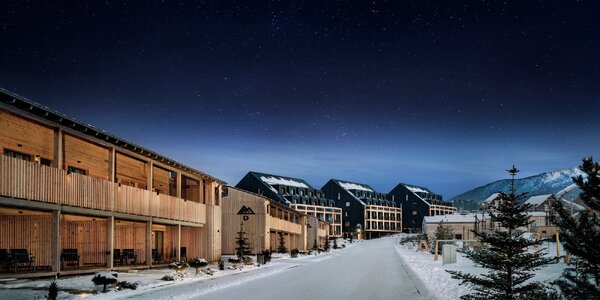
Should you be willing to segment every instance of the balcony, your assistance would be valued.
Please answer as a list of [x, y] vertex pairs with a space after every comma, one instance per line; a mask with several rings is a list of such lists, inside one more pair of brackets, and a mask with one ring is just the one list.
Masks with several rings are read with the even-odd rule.
[[206, 209], [204, 204], [153, 192], [143, 189], [119, 184], [85, 175], [71, 173], [57, 168], [45, 166], [11, 157], [0, 155], [0, 195], [8, 197], [55, 204], [136, 215], [146, 216], [197, 223], [206, 223]]
[[290, 233], [295, 234], [302, 234], [302, 225], [298, 224], [282, 219], [271, 216], [269, 221], [270, 225], [270, 230], [275, 231], [281, 231]]

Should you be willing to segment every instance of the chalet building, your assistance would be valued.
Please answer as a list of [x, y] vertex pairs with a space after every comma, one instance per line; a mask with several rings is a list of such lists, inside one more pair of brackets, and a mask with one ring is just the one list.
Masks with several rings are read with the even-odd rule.
[[92, 272], [109, 269], [147, 268], [176, 260], [203, 257], [211, 261], [219, 260], [221, 253], [221, 188], [223, 181], [164, 156], [4, 90], [0, 90], [0, 216], [0, 277], [48, 276]]
[[402, 231], [402, 209], [392, 201], [387, 200], [385, 194], [374, 191], [369, 185], [334, 179], [330, 179], [322, 188], [326, 198], [334, 199], [337, 207], [342, 209], [343, 217], [343, 224], [342, 228], [344, 236], [354, 236], [359, 239], [369, 239], [395, 233]]
[[422, 226], [423, 217], [428, 216], [435, 216], [440, 215], [453, 214], [457, 212], [457, 208], [453, 207], [452, 203], [443, 201], [441, 195], [435, 194], [428, 189], [423, 187], [401, 183], [399, 183], [388, 195], [388, 199], [389, 199], [397, 203], [402, 208], [403, 218], [403, 228], [406, 230], [420, 230]]
[[318, 248], [322, 248], [326, 242], [328, 242], [329, 235], [330, 229], [330, 223], [329, 223], [311, 215], [307, 215], [307, 250]]
[[[252, 254], [265, 250], [277, 251], [279, 244], [279, 236], [283, 234], [285, 247], [289, 250], [296, 248], [303, 251], [307, 249], [307, 240], [309, 236], [307, 224], [308, 215], [299, 212], [285, 205], [264, 196], [233, 187], [227, 186], [223, 192], [222, 215], [222, 254], [235, 255], [235, 240], [242, 227], [249, 242]], [[325, 235], [324, 231], [317, 234]]]
[[472, 230], [479, 230], [484, 231], [492, 228], [491, 220], [488, 214], [484, 213], [472, 213], [468, 214], [451, 214], [431, 216], [424, 216], [422, 224], [422, 232], [427, 235], [430, 239], [434, 239], [436, 230], [440, 223], [444, 226], [449, 227], [453, 235], [453, 238], [457, 240], [471, 240], [476, 239], [476, 237]]
[[482, 207], [483, 209], [487, 209], [492, 207], [497, 209], [502, 202], [502, 200], [500, 196], [500, 193], [494, 193], [491, 195], [483, 201], [482, 202]]
[[342, 210], [335, 206], [335, 201], [327, 198], [322, 191], [315, 189], [305, 181], [301, 179], [255, 172], [248, 172], [235, 187], [265, 196], [273, 200], [291, 207], [299, 211], [308, 215], [314, 216], [330, 224], [329, 237], [342, 237]]

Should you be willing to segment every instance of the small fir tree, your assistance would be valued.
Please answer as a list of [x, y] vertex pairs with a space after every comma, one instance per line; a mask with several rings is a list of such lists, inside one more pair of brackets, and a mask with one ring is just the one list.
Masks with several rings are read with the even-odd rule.
[[325, 237], [324, 248], [325, 252], [329, 252], [330, 248], [330, 244], [328, 239], [326, 238]]
[[56, 300], [58, 295], [58, 286], [56, 282], [56, 278], [54, 278], [51, 282], [49, 286], [47, 299], [52, 300]]
[[587, 178], [581, 175], [573, 178], [574, 183], [581, 189], [580, 198], [587, 206], [589, 210], [573, 215], [570, 210], [563, 205], [562, 201], [554, 201], [553, 206], [557, 214], [551, 220], [560, 228], [559, 232], [564, 248], [573, 255], [573, 264], [564, 269], [562, 277], [555, 282], [559, 287], [564, 296], [568, 299], [600, 299], [600, 249], [598, 245], [600, 238], [600, 163], [594, 162], [592, 157], [583, 159], [579, 169], [584, 172]]
[[246, 234], [244, 230], [243, 229], [243, 221], [240, 225], [240, 231], [237, 232], [237, 235], [235, 239], [236, 248], [235, 249], [235, 254], [240, 261], [242, 262], [246, 261], [246, 256], [251, 254], [250, 247], [250, 245], [248, 239], [245, 235]]
[[279, 236], [278, 237], [279, 241], [278, 250], [279, 253], [286, 253], [287, 251], [287, 249], [285, 245], [285, 238], [283, 233], [281, 232], [279, 232]]
[[537, 299], [544, 296], [546, 289], [541, 283], [528, 281], [535, 275], [535, 271], [552, 262], [552, 258], [544, 257], [540, 250], [532, 252], [527, 251], [529, 246], [541, 245], [542, 241], [530, 240], [522, 237], [522, 232], [519, 228], [527, 227], [531, 222], [526, 211], [531, 205], [518, 205], [518, 200], [523, 198], [525, 194], [517, 195], [515, 188], [515, 176], [519, 171], [513, 166], [508, 172], [512, 177], [510, 194], [500, 193], [502, 204], [497, 208], [488, 209], [492, 222], [499, 222], [502, 227], [490, 232], [486, 232], [478, 230], [473, 231], [480, 241], [487, 246], [480, 249], [465, 252], [467, 257], [479, 266], [488, 269], [488, 273], [481, 276], [474, 275], [458, 271], [448, 271], [453, 278], [461, 280], [461, 285], [465, 284], [472, 287], [472, 294], [462, 295], [461, 299]]
[[[440, 221], [434, 233], [434, 236], [435, 240], [449, 240], [453, 239], [454, 236], [452, 228], [443, 224], [443, 221]], [[441, 246], [444, 244], [450, 244], [453, 242], [438, 242], [438, 250], [443, 247]]]

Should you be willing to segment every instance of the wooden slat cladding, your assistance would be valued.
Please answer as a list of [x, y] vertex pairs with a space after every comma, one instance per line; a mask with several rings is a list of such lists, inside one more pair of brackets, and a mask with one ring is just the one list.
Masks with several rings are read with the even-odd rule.
[[206, 241], [206, 237], [205, 228], [199, 227], [193, 227], [181, 226], [181, 247], [186, 247], [187, 257], [188, 259], [197, 258], [206, 258], [205, 248], [202, 244], [202, 241]]
[[35, 262], [36, 266], [51, 266], [52, 262], [51, 245], [51, 227], [52, 217], [50, 213], [39, 215], [4, 215], [0, 216], [0, 249], [6, 249], [10, 252], [10, 249], [27, 249], [30, 254], [35, 256]]
[[271, 230], [282, 231], [295, 234], [302, 234], [302, 225], [298, 224], [278, 218], [270, 216], [269, 219], [269, 223], [270, 227], [269, 227]]
[[[268, 228], [265, 220], [269, 217], [267, 213], [268, 201], [263, 197], [246, 192], [233, 188], [228, 188], [228, 195], [224, 197], [222, 202], [221, 221], [222, 221], [221, 234], [222, 254], [234, 255], [235, 249], [235, 239], [240, 228], [240, 223], [244, 222], [244, 231], [250, 243], [250, 248], [253, 254], [269, 248]], [[254, 214], [238, 214], [243, 207], [251, 209]], [[243, 220], [245, 215], [248, 220]]]
[[116, 153], [116, 176], [121, 184], [147, 189], [147, 178], [148, 176], [147, 171], [146, 162], [138, 160], [129, 156], [120, 153]]
[[64, 138], [64, 169], [66, 169], [70, 166], [87, 171], [87, 175], [97, 178], [107, 180], [109, 179], [109, 149], [99, 146], [70, 135], [65, 133]]
[[135, 253], [137, 256], [137, 264], [141, 264], [144, 263], [146, 255], [146, 223], [136, 222], [129, 222], [120, 220], [115, 222], [114, 249], [124, 250], [122, 249], [134, 249]]
[[0, 156], [0, 195], [23, 199], [80, 207], [139, 215], [158, 217], [167, 219], [187, 221], [201, 224], [206, 222], [206, 208], [203, 204], [149, 191], [142, 189], [115, 183], [75, 173], [68, 174], [67, 171], [1, 155]]
[[108, 221], [105, 219], [81, 218], [81, 220], [71, 220], [70, 216], [63, 216], [61, 222], [61, 246], [60, 250], [65, 249], [78, 249], [78, 255], [80, 255], [80, 262], [81, 266], [90, 265], [105, 265], [107, 257], [106, 252], [108, 249], [107, 233], [108, 227]]
[[24, 119], [6, 111], [0, 110], [0, 136], [0, 151], [4, 152], [5, 149], [16, 151], [33, 156], [32, 161], [36, 155], [46, 159], [54, 160], [54, 130], [34, 122]]

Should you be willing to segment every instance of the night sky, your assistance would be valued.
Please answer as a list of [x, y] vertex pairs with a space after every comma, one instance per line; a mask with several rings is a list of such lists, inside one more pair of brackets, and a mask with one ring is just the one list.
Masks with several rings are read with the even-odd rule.
[[384, 193], [400, 182], [423, 185], [448, 198], [476, 186], [507, 177], [504, 170], [515, 164], [522, 170], [521, 177], [577, 165], [584, 156], [600, 157], [600, 4], [596, 1], [518, 1], [514, 4], [494, 1], [387, 2], [371, 1], [326, 2], [322, 1], [254, 3], [210, 2], [193, 3], [141, 1], [145, 4], [104, 2], [69, 5], [18, 2], [0, 5], [0, 87], [4, 88], [235, 184], [250, 170], [303, 178], [319, 189], [330, 177], [367, 183]]

